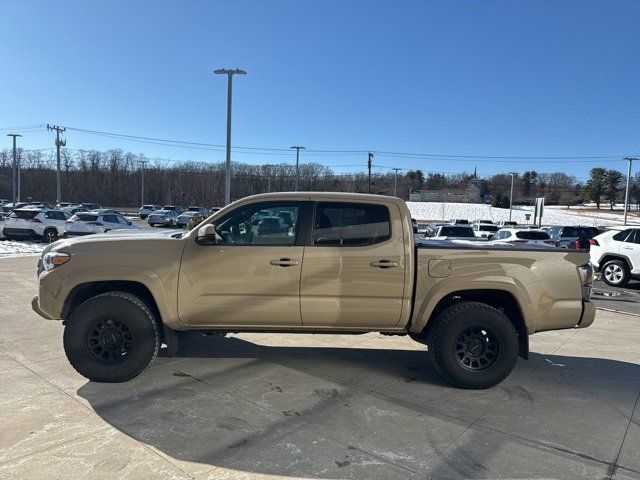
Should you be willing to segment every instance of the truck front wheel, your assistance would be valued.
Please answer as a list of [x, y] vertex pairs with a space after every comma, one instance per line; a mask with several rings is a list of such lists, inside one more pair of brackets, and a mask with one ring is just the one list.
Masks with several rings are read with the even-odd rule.
[[145, 370], [157, 355], [161, 344], [160, 324], [152, 312], [140, 298], [127, 292], [107, 292], [89, 299], [75, 309], [66, 323], [63, 339], [65, 353], [72, 366], [82, 375], [90, 380], [98, 382], [123, 382], [133, 378]]
[[516, 330], [511, 322], [503, 313], [487, 304], [463, 301], [446, 308], [434, 319], [429, 346], [434, 365], [441, 376], [449, 383], [459, 388], [478, 389], [488, 388], [496, 385], [506, 378], [515, 366], [518, 354], [518, 340]]

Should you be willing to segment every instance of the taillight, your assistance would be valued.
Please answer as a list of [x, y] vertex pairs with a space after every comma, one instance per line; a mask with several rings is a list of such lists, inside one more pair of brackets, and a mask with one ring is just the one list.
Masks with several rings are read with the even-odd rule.
[[577, 268], [579, 274], [580, 282], [581, 280], [582, 297], [584, 301], [588, 301], [590, 298], [592, 286], [593, 278], [593, 267], [589, 264], [584, 264]]
[[597, 240], [595, 239], [590, 239], [588, 240], [590, 245], [593, 246], [599, 246], [599, 244]]

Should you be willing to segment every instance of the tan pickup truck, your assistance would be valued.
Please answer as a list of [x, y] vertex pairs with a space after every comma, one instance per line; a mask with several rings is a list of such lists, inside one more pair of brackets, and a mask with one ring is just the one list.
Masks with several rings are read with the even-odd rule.
[[248, 197], [227, 206], [188, 233], [114, 232], [55, 242], [44, 251], [38, 265], [39, 293], [31, 305], [43, 318], [64, 320], [64, 349], [75, 370], [93, 381], [112, 382], [126, 381], [141, 373], [155, 358], [163, 342], [175, 354], [178, 331], [191, 330], [220, 333], [257, 331], [354, 334], [375, 331], [391, 335], [408, 335], [427, 346], [435, 367], [448, 382], [462, 388], [485, 388], [498, 384], [512, 371], [518, 356], [528, 356], [528, 336], [540, 331], [587, 327], [594, 321], [595, 309], [590, 300], [592, 272], [587, 254], [564, 249], [542, 249], [433, 241], [414, 237], [409, 209], [402, 200], [386, 196], [336, 193], [278, 193]]

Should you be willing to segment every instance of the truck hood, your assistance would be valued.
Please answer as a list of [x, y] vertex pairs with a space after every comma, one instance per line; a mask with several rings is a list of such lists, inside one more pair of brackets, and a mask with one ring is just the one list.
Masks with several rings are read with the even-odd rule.
[[60, 240], [47, 246], [43, 253], [50, 251], [72, 251], [86, 247], [91, 248], [100, 248], [101, 245], [106, 248], [115, 247], [114, 243], [121, 244], [136, 245], [135, 251], [139, 249], [140, 242], [145, 242], [154, 243], [160, 241], [174, 241], [181, 238], [187, 232], [174, 230], [166, 231], [144, 230], [124, 230], [112, 230], [108, 232]]

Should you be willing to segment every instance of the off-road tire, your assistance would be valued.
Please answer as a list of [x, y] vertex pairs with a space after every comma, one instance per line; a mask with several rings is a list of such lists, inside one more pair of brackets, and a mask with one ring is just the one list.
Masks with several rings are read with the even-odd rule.
[[[478, 302], [459, 302], [445, 309], [435, 318], [430, 335], [429, 348], [435, 368], [445, 381], [458, 388], [475, 389], [483, 389], [492, 387], [498, 384], [508, 376], [515, 366], [519, 349], [517, 332], [510, 320], [500, 311], [486, 304]], [[484, 348], [486, 365], [470, 356], [468, 352], [469, 346]], [[472, 337], [478, 333], [474, 344], [463, 335], [470, 331]], [[473, 365], [464, 365], [470, 358]], [[489, 344], [493, 356], [489, 359]], [[466, 346], [460, 350], [461, 345]]]
[[[66, 323], [63, 339], [66, 356], [77, 372], [92, 381], [114, 383], [127, 381], [137, 376], [148, 367], [158, 354], [161, 344], [161, 325], [145, 302], [137, 296], [126, 292], [115, 291], [101, 294], [89, 299], [74, 309]], [[117, 358], [104, 360], [96, 356], [96, 351], [101, 351], [101, 345], [109, 345], [95, 332], [106, 332], [106, 326], [112, 330], [116, 329], [116, 334], [123, 338], [128, 334], [131, 348], [124, 354], [120, 355], [121, 349], [117, 349]]]
[[[601, 279], [608, 285], [616, 287], [625, 287], [629, 282], [631, 278], [629, 267], [624, 260], [608, 260], [601, 268]], [[610, 274], [607, 270], [613, 270]]]

